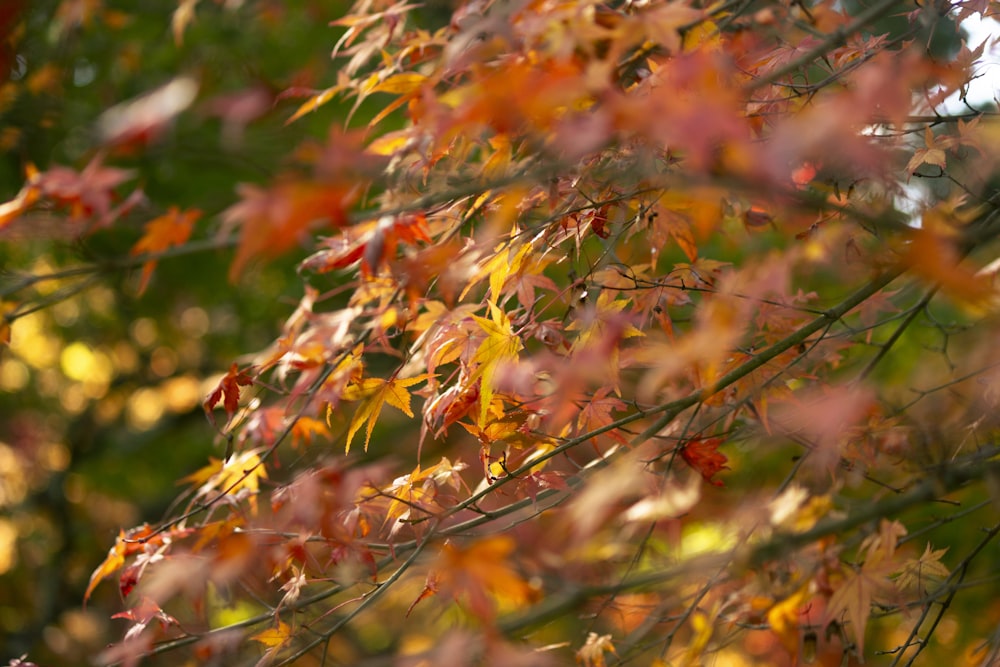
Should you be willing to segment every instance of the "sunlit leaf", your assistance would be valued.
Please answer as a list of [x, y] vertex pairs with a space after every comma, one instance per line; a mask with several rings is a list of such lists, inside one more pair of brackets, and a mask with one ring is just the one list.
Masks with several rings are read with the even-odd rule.
[[202, 404], [206, 413], [214, 422], [212, 412], [221, 399], [228, 419], [231, 419], [238, 409], [240, 396], [240, 387], [253, 385], [253, 378], [245, 371], [240, 371], [238, 366], [234, 361], [226, 374], [222, 378], [217, 386]]
[[379, 378], [366, 378], [359, 383], [350, 386], [343, 396], [344, 400], [357, 400], [361, 401], [352, 418], [348, 431], [344, 453], [349, 452], [354, 436], [363, 424], [367, 424], [365, 442], [365, 451], [367, 451], [373, 430], [381, 413], [383, 405], [387, 403], [412, 418], [414, 415], [410, 407], [411, 397], [407, 388], [427, 380], [428, 374], [421, 375], [405, 379], [393, 378], [386, 380]]
[[481, 379], [480, 400], [480, 410], [477, 422], [481, 427], [485, 426], [494, 391], [494, 379], [498, 369], [503, 365], [516, 362], [518, 353], [522, 346], [520, 338], [513, 332], [509, 318], [492, 300], [489, 304], [490, 318], [474, 316], [476, 322], [486, 334], [486, 339], [481, 342], [473, 358], [473, 362], [476, 366], [471, 379]]
[[[201, 212], [197, 210], [189, 210], [182, 213], [177, 207], [171, 207], [168, 212], [146, 224], [144, 236], [135, 243], [130, 251], [132, 255], [153, 254], [162, 252], [172, 247], [183, 245], [190, 237], [194, 223], [201, 217]], [[143, 264], [138, 291], [141, 295], [148, 285], [149, 280], [157, 263], [157, 259], [152, 259]]]
[[236, 280], [250, 260], [259, 257], [275, 257], [305, 242], [308, 233], [323, 227], [343, 227], [347, 221], [347, 209], [356, 197], [356, 189], [337, 185], [289, 180], [265, 189], [256, 186], [242, 185], [239, 189], [241, 200], [223, 213], [223, 219], [228, 225], [240, 227], [240, 240], [229, 274], [231, 280]]
[[281, 646], [289, 642], [292, 636], [291, 627], [283, 621], [279, 620], [276, 626], [269, 628], [251, 636], [250, 639], [260, 643], [266, 647], [271, 648]]

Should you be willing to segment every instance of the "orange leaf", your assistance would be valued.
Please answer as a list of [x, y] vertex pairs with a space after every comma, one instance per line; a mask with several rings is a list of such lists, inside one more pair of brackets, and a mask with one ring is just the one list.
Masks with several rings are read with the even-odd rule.
[[120, 530], [114, 545], [109, 551], [107, 556], [100, 566], [92, 573], [84, 597], [85, 603], [99, 582], [117, 571], [124, 563], [127, 556], [143, 548], [142, 543], [138, 541], [151, 534], [152, 530], [147, 523], [142, 526], [128, 531]]
[[86, 602], [97, 585], [103, 579], [117, 571], [125, 563], [125, 549], [123, 541], [125, 533], [121, 530], [115, 544], [109, 551], [108, 555], [102, 563], [91, 575], [88, 586], [85, 592], [84, 601]]
[[700, 473], [705, 480], [716, 486], [723, 486], [722, 482], [718, 480], [712, 480], [713, 476], [722, 470], [728, 469], [726, 456], [717, 451], [723, 440], [715, 438], [703, 440], [699, 438], [694, 438], [683, 445], [679, 452], [681, 456], [689, 465]]
[[26, 178], [27, 182], [22, 188], [13, 200], [0, 204], [0, 229], [2, 229], [23, 213], [38, 199], [39, 193], [38, 189], [34, 186], [34, 182], [39, 172], [35, 166], [29, 163], [26, 169]]
[[0, 346], [4, 346], [9, 345], [11, 341], [13, 313], [16, 312], [18, 305], [12, 302], [6, 302], [0, 301]]
[[850, 623], [859, 655], [863, 655], [865, 632], [871, 612], [872, 603], [889, 601], [896, 597], [899, 588], [889, 576], [901, 570], [894, 556], [899, 538], [907, 534], [905, 529], [899, 522], [882, 519], [877, 533], [868, 536], [859, 549], [864, 552], [864, 562], [861, 566], [844, 567], [844, 578], [831, 597], [826, 610], [826, 624], [845, 616]]
[[99, 154], [79, 172], [73, 169], [57, 165], [42, 173], [29, 164], [27, 171], [27, 183], [13, 200], [0, 205], [0, 228], [4, 227], [23, 213], [38, 200], [46, 200], [59, 207], [68, 208], [71, 221], [81, 221], [92, 217], [95, 224], [104, 227], [141, 200], [142, 194], [137, 190], [118, 206], [113, 208], [113, 203], [119, 198], [115, 188], [133, 176], [132, 171], [102, 166]]
[[[189, 239], [194, 223], [201, 217], [201, 211], [192, 209], [182, 213], [178, 207], [172, 205], [167, 213], [147, 223], [144, 236], [132, 247], [130, 254], [137, 255], [148, 253], [154, 254], [162, 252], [173, 246], [183, 245]], [[140, 295], [145, 291], [153, 271], [157, 263], [157, 259], [152, 259], [144, 263], [138, 291]]]
[[360, 260], [362, 276], [369, 277], [375, 275], [386, 260], [395, 257], [399, 241], [403, 241], [415, 246], [417, 242], [432, 242], [427, 229], [425, 217], [421, 214], [398, 217], [384, 216], [376, 222], [347, 228], [339, 237], [324, 239], [321, 243], [328, 248], [320, 251], [307, 258], [302, 264], [303, 268], [322, 273], [350, 266]]
[[787, 598], [776, 604], [767, 611], [766, 617], [771, 629], [779, 639], [782, 644], [792, 655], [796, 655], [800, 647], [800, 613], [808, 597], [807, 587], [803, 587]]
[[314, 437], [329, 437], [329, 430], [324, 422], [314, 418], [304, 416], [297, 419], [292, 429], [292, 446], [297, 448], [299, 444], [310, 445]]
[[467, 601], [470, 612], [482, 619], [489, 620], [495, 616], [497, 604], [501, 603], [515, 608], [529, 601], [533, 595], [531, 587], [508, 562], [517, 547], [512, 537], [505, 535], [497, 535], [481, 539], [467, 547], [459, 547], [448, 541], [443, 547], [437, 562], [428, 577], [428, 584], [417, 601], [436, 591], [448, 592], [456, 599], [463, 598]]
[[249, 638], [260, 643], [269, 648], [274, 648], [283, 645], [289, 641], [291, 637], [291, 627], [286, 623], [279, 620], [276, 627], [269, 628]]
[[955, 246], [950, 239], [943, 234], [926, 229], [916, 229], [911, 235], [911, 240], [904, 252], [903, 263], [916, 274], [928, 281], [939, 285], [941, 291], [955, 300], [960, 304], [974, 311], [980, 311], [990, 306], [996, 299], [997, 293], [992, 284], [989, 276], [978, 274], [960, 263], [961, 259]]
[[926, 148], [917, 149], [914, 153], [907, 165], [906, 169], [908, 176], [913, 174], [921, 165], [926, 164], [938, 167], [944, 171], [947, 161], [947, 156], [941, 144], [937, 142], [930, 125], [925, 128], [925, 135], [924, 139]]
[[320, 225], [342, 227], [347, 224], [347, 210], [357, 196], [355, 189], [328, 183], [293, 181], [283, 181], [267, 189], [245, 184], [238, 187], [241, 200], [223, 213], [223, 220], [227, 226], [239, 225], [241, 229], [240, 239], [235, 257], [229, 273], [229, 279], [234, 282], [250, 260], [258, 256], [275, 257], [299, 245], [308, 238], [309, 233]]

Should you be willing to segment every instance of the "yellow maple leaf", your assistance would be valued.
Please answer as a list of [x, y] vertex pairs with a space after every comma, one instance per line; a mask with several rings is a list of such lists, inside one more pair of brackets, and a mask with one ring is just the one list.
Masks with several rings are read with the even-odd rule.
[[476, 316], [472, 317], [487, 335], [478, 348], [473, 358], [473, 363], [477, 365], [470, 380], [481, 379], [480, 400], [480, 411], [477, 423], [481, 428], [485, 426], [494, 391], [494, 378], [499, 367], [504, 364], [516, 362], [522, 344], [520, 338], [513, 332], [509, 318], [494, 302], [489, 301], [490, 318]]
[[365, 451], [367, 451], [373, 429], [385, 403], [397, 408], [410, 418], [414, 417], [410, 404], [410, 394], [406, 388], [428, 379], [429, 374], [422, 374], [411, 378], [404, 379], [392, 378], [385, 380], [378, 378], [366, 378], [349, 386], [341, 397], [347, 400], [362, 400], [354, 414], [350, 423], [345, 448], [345, 453], [349, 452], [354, 436], [363, 424], [367, 422], [365, 442]]
[[808, 589], [805, 585], [796, 592], [770, 608], [767, 612], [766, 617], [771, 629], [785, 648], [793, 655], [797, 655], [800, 645], [800, 611], [808, 598]]
[[247, 494], [252, 512], [256, 513], [256, 496], [259, 490], [260, 480], [267, 478], [267, 472], [259, 456], [258, 450], [247, 450], [235, 454], [226, 461], [210, 457], [210, 463], [192, 474], [182, 478], [181, 482], [189, 482], [200, 485], [196, 495], [200, 497], [212, 496], [214, 492], [226, 495]]
[[249, 638], [258, 642], [269, 648], [273, 648], [281, 646], [288, 642], [291, 637], [291, 629], [289, 625], [282, 621], [278, 621], [277, 626], [265, 630]]

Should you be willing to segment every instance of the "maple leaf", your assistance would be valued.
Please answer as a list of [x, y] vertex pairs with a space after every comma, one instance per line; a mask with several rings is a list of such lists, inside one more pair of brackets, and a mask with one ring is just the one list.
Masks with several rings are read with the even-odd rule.
[[478, 331], [474, 321], [471, 317], [477, 308], [470, 304], [462, 305], [451, 311], [447, 311], [442, 303], [433, 309], [429, 309], [428, 315], [436, 319], [436, 324], [427, 336], [426, 345], [427, 364], [428, 372], [434, 373], [438, 367], [460, 359], [468, 361], [474, 356], [476, 347], [476, 338]]
[[120, 618], [132, 621], [133, 625], [127, 632], [125, 636], [126, 640], [139, 635], [148, 625], [152, 620], [158, 620], [163, 628], [170, 625], [179, 626], [178, 620], [163, 611], [150, 597], [143, 597], [137, 605], [124, 612], [113, 614], [111, 618]]
[[480, 399], [480, 410], [477, 423], [480, 427], [485, 427], [494, 392], [494, 380], [497, 370], [504, 364], [516, 362], [522, 345], [520, 338], [513, 332], [509, 318], [493, 301], [489, 301], [490, 318], [472, 316], [475, 321], [488, 336], [481, 342], [472, 360], [476, 367], [471, 376], [471, 382], [481, 378]]
[[799, 625], [800, 613], [808, 598], [808, 588], [804, 586], [788, 597], [774, 605], [768, 611], [766, 617], [772, 632], [776, 634], [784, 647], [793, 655], [797, 655], [800, 648], [800, 632]]
[[217, 386], [204, 402], [203, 407], [210, 420], [214, 423], [213, 410], [221, 399], [227, 415], [227, 419], [231, 419], [238, 409], [241, 386], [248, 386], [253, 384], [253, 379], [244, 371], [239, 370], [238, 365], [234, 362], [227, 373], [220, 381]]
[[826, 610], [827, 618], [833, 620], [845, 615], [850, 624], [859, 655], [863, 655], [865, 631], [870, 614], [873, 600], [883, 599], [896, 589], [884, 572], [872, 571], [862, 566], [861, 568], [849, 569], [830, 599]]
[[[307, 114], [315, 110], [329, 102], [338, 94], [348, 89], [349, 85], [345, 74], [343, 81], [333, 86], [321, 91], [317, 91], [290, 116], [285, 122], [286, 125], [290, 124]], [[287, 97], [289, 90], [283, 96]]]
[[410, 474], [401, 476], [393, 481], [392, 485], [382, 491], [392, 499], [387, 509], [385, 523], [393, 522], [389, 534], [394, 534], [407, 520], [412, 518], [415, 511], [433, 512], [437, 502], [438, 492], [443, 486], [456, 490], [465, 485], [459, 473], [468, 466], [458, 460], [454, 464], [443, 456], [438, 463], [425, 469], [418, 465]]
[[421, 375], [405, 379], [392, 378], [385, 380], [378, 378], [366, 378], [348, 387], [341, 398], [348, 400], [363, 400], [355, 412], [350, 423], [344, 452], [348, 454], [354, 436], [364, 423], [367, 422], [365, 442], [365, 451], [367, 451], [372, 432], [385, 403], [395, 407], [411, 418], [415, 417], [410, 407], [410, 393], [405, 389], [427, 379], [430, 374]]
[[414, 246], [418, 241], [431, 242], [426, 226], [426, 220], [423, 215], [410, 215], [406, 216], [383, 216], [376, 222], [349, 228], [339, 236], [321, 241], [327, 248], [312, 255], [301, 264], [302, 268], [322, 273], [346, 267], [360, 260], [362, 276], [369, 278], [375, 275], [388, 258], [395, 257], [399, 242], [404, 241]]
[[118, 207], [111, 206], [119, 198], [115, 188], [134, 176], [133, 171], [103, 166], [99, 155], [93, 158], [80, 172], [68, 167], [56, 165], [41, 173], [32, 164], [27, 167], [27, 183], [14, 199], [0, 206], [0, 228], [4, 227], [38, 201], [48, 201], [58, 207], [68, 208], [70, 219], [75, 222], [89, 220], [97, 226], [106, 226], [143, 200], [142, 192], [136, 189]]
[[844, 615], [850, 623], [857, 646], [859, 655], [863, 655], [865, 630], [873, 601], [886, 601], [897, 595], [899, 590], [897, 584], [888, 576], [900, 569], [894, 557], [899, 538], [907, 533], [905, 529], [899, 522], [882, 519], [879, 531], [864, 540], [859, 550], [865, 553], [865, 561], [860, 566], [844, 567], [844, 578], [831, 597], [826, 608], [827, 624]]
[[[83, 598], [85, 603], [99, 583], [122, 567], [128, 557], [140, 553], [140, 557], [152, 547], [161, 547], [174, 541], [188, 536], [195, 532], [195, 529], [176, 527], [166, 531], [156, 532], [148, 523], [126, 531], [121, 529], [115, 543], [102, 563], [92, 574]], [[123, 582], [121, 588], [124, 597], [134, 583]], [[123, 579], [127, 576], [123, 573]]]
[[926, 147], [916, 150], [907, 165], [906, 170], [909, 178], [921, 165], [926, 164], [936, 166], [943, 170], [945, 169], [947, 160], [943, 144], [936, 139], [929, 124], [925, 129], [925, 133], [924, 138]]
[[324, 422], [314, 418], [303, 416], [297, 419], [292, 429], [292, 446], [297, 447], [301, 444], [307, 445], [311, 443], [314, 437], [329, 437], [330, 433], [328, 427]]
[[462, 599], [467, 600], [469, 611], [482, 620], [489, 621], [495, 617], [498, 603], [516, 609], [532, 599], [534, 592], [531, 587], [509, 563], [510, 556], [515, 552], [516, 544], [513, 538], [508, 535], [495, 535], [479, 539], [467, 547], [458, 546], [450, 541], [445, 543], [435, 564], [428, 575], [428, 583], [417, 601], [432, 593], [445, 592], [457, 600]]
[[461, 382], [434, 396], [425, 404], [424, 415], [424, 428], [431, 429], [435, 438], [447, 432], [449, 426], [466, 416], [472, 409], [480, 397], [480, 383], [465, 384]]
[[704, 258], [700, 258], [691, 263], [676, 263], [670, 277], [677, 279], [682, 285], [691, 285], [695, 286], [704, 285], [710, 286], [714, 285], [718, 276], [731, 263]]
[[182, 482], [189, 482], [200, 485], [194, 497], [211, 501], [223, 494], [239, 498], [248, 496], [252, 512], [256, 512], [256, 495], [259, 490], [261, 479], [266, 479], [268, 475], [257, 450], [247, 450], [233, 454], [225, 461], [210, 456], [210, 463], [197, 471], [181, 479]]
[[693, 262], [698, 259], [698, 251], [690, 222], [686, 216], [662, 206], [655, 218], [649, 237], [655, 252], [665, 246], [667, 237], [673, 238], [689, 260]]
[[[610, 395], [612, 387], [601, 387], [590, 396], [584, 405], [579, 414], [572, 424], [572, 434], [577, 435], [594, 431], [612, 423], [616, 418], [611, 414], [616, 411], [620, 412], [627, 409], [627, 405], [620, 399]], [[624, 445], [627, 441], [623, 433], [617, 428], [606, 433], [607, 436]]]
[[605, 653], [610, 652], [617, 655], [611, 640], [611, 635], [599, 635], [594, 632], [589, 632], [584, 645], [576, 653], [576, 661], [586, 667], [606, 667]]
[[[194, 209], [186, 211], [182, 213], [178, 207], [172, 206], [165, 214], [147, 223], [143, 237], [135, 243], [130, 252], [132, 256], [148, 253], [153, 254], [162, 252], [170, 247], [182, 245], [187, 241], [191, 234], [194, 223], [201, 217], [201, 211]], [[157, 259], [150, 259], [143, 264], [138, 294], [144, 293], [157, 263]]]
[[140, 540], [153, 532], [151, 527], [147, 523], [142, 526], [128, 531], [121, 530], [115, 542], [104, 561], [91, 575], [84, 597], [85, 603], [100, 581], [117, 571], [124, 563], [127, 556], [136, 551]]
[[924, 214], [924, 228], [913, 230], [910, 234], [910, 241], [904, 250], [902, 262], [918, 276], [940, 287], [941, 291], [974, 314], [981, 313], [996, 305], [998, 293], [991, 280], [990, 276], [973, 271], [962, 263], [958, 250], [946, 231], [935, 229], [946, 223], [939, 223], [933, 218], [948, 215], [947, 206], [940, 206]]
[[947, 578], [950, 574], [950, 570], [939, 560], [949, 549], [933, 550], [928, 542], [923, 554], [917, 559], [909, 560], [905, 562], [895, 581], [896, 586], [902, 590], [916, 589], [922, 593], [928, 583]]
[[728, 468], [726, 464], [728, 460], [726, 456], [717, 451], [723, 440], [716, 438], [707, 439], [693, 438], [687, 442], [681, 447], [679, 452], [681, 456], [689, 465], [700, 473], [705, 480], [716, 486], [723, 486], [723, 482], [719, 480], [713, 480], [714, 475]]
[[250, 637], [251, 640], [256, 641], [271, 649], [282, 646], [290, 641], [292, 635], [290, 626], [283, 621], [279, 620], [276, 626], [265, 630]]
[[267, 189], [245, 184], [237, 189], [242, 200], [223, 212], [224, 232], [236, 226], [240, 226], [240, 240], [229, 274], [230, 281], [235, 281], [249, 261], [257, 256], [272, 257], [279, 255], [304, 242], [310, 232], [321, 225], [342, 227], [347, 224], [347, 211], [357, 196], [357, 189], [336, 184], [310, 181], [286, 180], [279, 182]]
[[571, 488], [565, 479], [565, 473], [557, 471], [533, 471], [518, 480], [518, 489], [523, 489], [532, 500], [533, 502], [537, 502], [537, 495], [540, 491], [551, 489], [566, 492], [571, 490]]
[[26, 211], [40, 197], [40, 192], [34, 184], [39, 172], [35, 166], [29, 163], [26, 168], [26, 183], [13, 199], [0, 205], [0, 230], [1, 230]]
[[[490, 298], [495, 303], [499, 303], [503, 287], [508, 277], [519, 272], [532, 247], [530, 243], [522, 245], [515, 250], [505, 243], [497, 246], [489, 256], [476, 271], [459, 297], [462, 300], [470, 290], [484, 278], [488, 277], [490, 285]], [[513, 198], [506, 198], [503, 202], [517, 201]]]

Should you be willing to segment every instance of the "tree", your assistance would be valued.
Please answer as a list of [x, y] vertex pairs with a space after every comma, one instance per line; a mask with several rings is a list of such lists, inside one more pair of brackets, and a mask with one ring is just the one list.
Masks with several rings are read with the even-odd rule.
[[[210, 74], [179, 69], [132, 101], [105, 101], [92, 142], [63, 164], [23, 164], [24, 184], [0, 209], [0, 229], [25, 273], [4, 287], [5, 382], [43, 388], [44, 365], [30, 360], [31, 317], [109, 279], [139, 304], [144, 292], [199, 284], [202, 298], [240, 301], [274, 277], [271, 296], [296, 290], [266, 344], [230, 353], [204, 391], [202, 438], [218, 450], [181, 475], [184, 491], [163, 516], [122, 528], [83, 592], [84, 601], [117, 587], [125, 629], [96, 659], [109, 663], [546, 665], [551, 664], [858, 664], [875, 656], [895, 666], [947, 659], [987, 665], [997, 660], [995, 585], [989, 555], [1000, 527], [989, 510], [997, 500], [996, 385], [996, 106], [967, 96], [988, 44], [968, 43], [962, 25], [996, 10], [987, 3], [869, 3], [472, 2], [454, 8], [362, 0], [334, 16], [331, 28], [277, 55], [245, 47], [251, 68], [289, 67], [222, 96]], [[255, 35], [280, 35], [296, 11], [266, 1], [228, 10], [183, 0], [171, 14], [175, 50], [223, 36], [199, 25], [216, 20]], [[82, 405], [97, 412], [119, 377], [131, 393], [144, 391], [110, 352], [79, 342], [62, 349], [63, 376], [81, 383]], [[182, 137], [216, 131], [204, 114], [220, 116], [218, 155], [278, 165], [249, 175], [224, 166], [178, 184], [156, 174], [161, 160], [184, 167]], [[110, 10], [68, 0], [58, 5], [55, 44], [65, 44], [92, 20], [133, 29]], [[43, 70], [13, 28], [14, 90], [31, 89]], [[335, 65], [306, 85], [294, 70], [297, 53], [331, 49]], [[240, 326], [272, 327], [268, 318], [245, 311]], [[45, 244], [56, 244], [45, 267], [30, 260]], [[183, 359], [182, 339], [160, 354]], [[220, 271], [220, 249], [234, 252]]]

